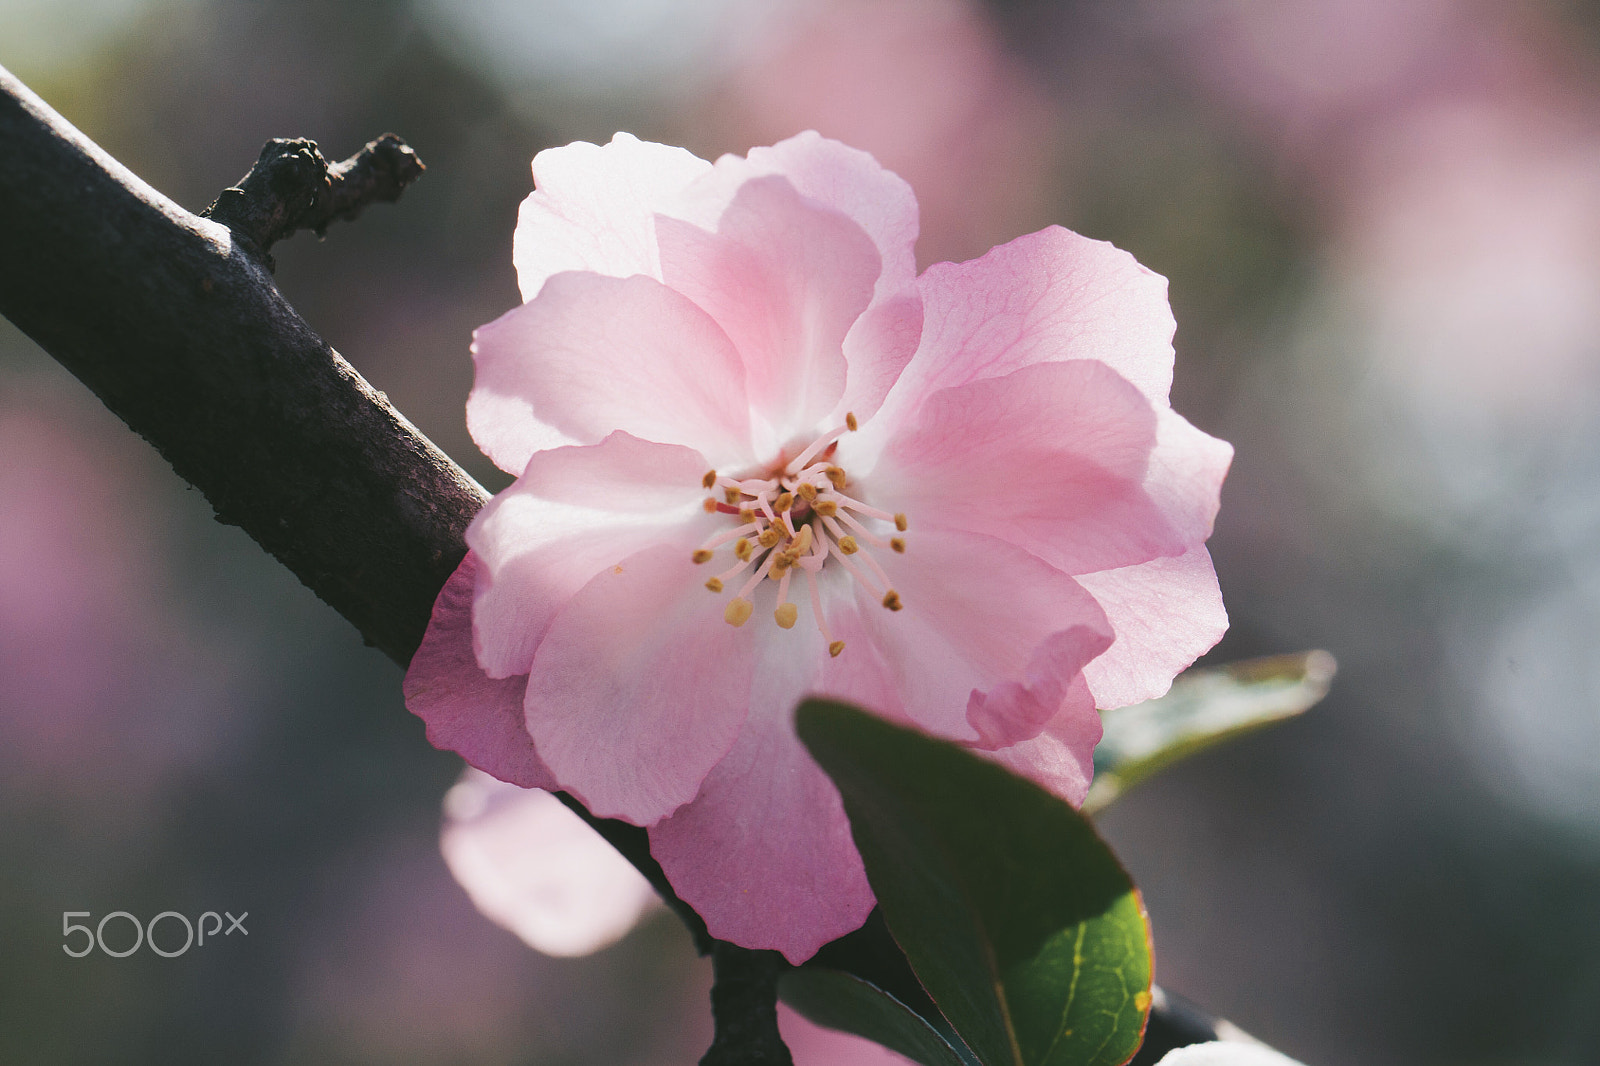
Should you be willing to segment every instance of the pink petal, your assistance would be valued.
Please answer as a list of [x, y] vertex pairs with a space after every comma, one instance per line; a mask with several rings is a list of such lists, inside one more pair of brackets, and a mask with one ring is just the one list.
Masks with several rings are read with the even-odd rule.
[[596, 814], [650, 825], [694, 797], [706, 775], [733, 744], [746, 715], [754, 655], [750, 635], [724, 623], [721, 601], [701, 587], [706, 575], [679, 547], [665, 546], [647, 549], [598, 574], [559, 611], [534, 656], [525, 705], [528, 732], [556, 779]]
[[1074, 690], [1064, 702], [1063, 709], [1038, 736], [986, 754], [995, 761], [1028, 778], [1075, 806], [1082, 805], [1093, 776], [1093, 750], [1103, 735], [1102, 722], [1081, 674], [1074, 682]]
[[682, 446], [653, 444], [618, 431], [596, 445], [555, 448], [534, 454], [516, 483], [489, 502], [467, 530], [467, 541], [480, 559], [472, 628], [479, 663], [492, 678], [527, 674], [535, 651], [557, 611], [597, 573], [656, 543], [674, 545], [686, 556], [713, 532], [715, 520], [703, 512], [701, 478], [710, 465], [697, 451]]
[[1216, 643], [1227, 629], [1228, 621], [1209, 553], [1198, 545], [1179, 557], [1160, 558], [1134, 566], [1079, 576], [1078, 581], [1096, 598], [1110, 619], [1117, 635], [1111, 648], [1084, 669], [1097, 706], [1110, 709], [1165, 695], [1175, 676]]
[[791, 1052], [795, 1066], [916, 1066], [912, 1061], [870, 1040], [847, 1033], [817, 1026], [781, 1002], [777, 1006], [780, 1033]]
[[607, 146], [579, 142], [539, 152], [532, 165], [536, 189], [521, 206], [512, 252], [524, 301], [534, 299], [550, 275], [579, 269], [621, 278], [638, 273], [660, 278], [653, 219], [697, 178], [710, 171], [711, 165], [683, 149], [638, 140], [628, 133], [618, 133]]
[[887, 665], [905, 713], [923, 728], [946, 737], [993, 746], [1037, 734], [1071, 694], [1074, 677], [1111, 642], [1111, 627], [1095, 601], [1073, 579], [1012, 544], [990, 537], [940, 528], [908, 532], [906, 554], [877, 553], [904, 606], [892, 613], [877, 602], [881, 592], [858, 587], [859, 614], [866, 632]]
[[[1145, 397], [1103, 363], [1086, 360], [1032, 365], [1002, 377], [981, 379], [936, 393], [923, 404], [915, 419], [894, 437], [870, 477], [874, 498], [922, 524], [930, 521], [1011, 541], [1068, 574], [1093, 572], [1179, 553], [1188, 546], [1142, 486], [1155, 440], [1158, 420]], [[839, 461], [849, 469], [848, 438], [841, 445]]]
[[445, 797], [440, 849], [452, 873], [479, 911], [544, 954], [563, 957], [584, 956], [608, 946], [627, 934], [660, 900], [646, 879], [608, 843], [550, 792], [513, 787], [470, 769]]
[[475, 383], [468, 401], [468, 425], [477, 444], [504, 470], [519, 475], [533, 452], [566, 444], [593, 444], [616, 429], [649, 440], [697, 448], [719, 464], [751, 461], [749, 418], [740, 356], [713, 319], [683, 296], [644, 275], [618, 279], [584, 273], [563, 273], [549, 278], [538, 297], [474, 332]]
[[[821, 136], [814, 131], [803, 132], [773, 146], [751, 149], [746, 163], [753, 174], [781, 174], [804, 196], [846, 214], [873, 239], [884, 264], [877, 288], [878, 299], [890, 298], [916, 279], [914, 248], [919, 229], [918, 204], [909, 183], [884, 168], [868, 153]], [[717, 161], [720, 168], [728, 163], [726, 159]]]
[[437, 597], [428, 628], [406, 674], [402, 690], [408, 709], [426, 722], [428, 741], [438, 748], [456, 751], [474, 766], [502, 780], [526, 787], [556, 788], [555, 780], [538, 756], [524, 725], [523, 706], [527, 677], [492, 680], [479, 667], [473, 654], [471, 611], [477, 559], [470, 551]]
[[1165, 406], [1172, 378], [1174, 321], [1166, 298], [1167, 280], [1138, 264], [1130, 254], [1058, 227], [1051, 227], [995, 248], [976, 261], [931, 266], [920, 279], [925, 318], [921, 345], [890, 401], [913, 409], [921, 399], [941, 389], [1008, 373], [1037, 363], [1087, 359], [1104, 362], [1142, 391], [1156, 406]]
[[1170, 409], [1160, 408], [1156, 443], [1145, 479], [1145, 487], [1151, 498], [1189, 544], [1198, 544], [1209, 538], [1220, 503], [1220, 490], [1233, 456], [1232, 446], [1199, 430]]
[[870, 301], [880, 269], [880, 258], [870, 238], [846, 216], [803, 198], [785, 178], [775, 176], [751, 179], [740, 188], [712, 233], [686, 222], [662, 217], [657, 221], [663, 281], [704, 309], [722, 328], [743, 358], [747, 391], [752, 409], [764, 418], [774, 438], [768, 454], [797, 434], [815, 431], [820, 420], [837, 406], [845, 387], [844, 338]]
[[780, 950], [794, 964], [810, 957], [823, 944], [861, 925], [874, 903], [836, 788], [806, 753], [793, 731], [792, 710], [808, 692], [867, 701], [885, 688], [871, 656], [829, 658], [806, 605], [795, 628], [784, 632], [758, 616], [751, 624], [766, 623], [769, 629], [757, 634], [764, 651], [755, 676], [750, 715], [733, 749], [708, 775], [696, 799], [650, 830], [652, 850], [677, 892], [705, 918], [712, 935], [749, 947]]
[[847, 410], [867, 419], [877, 408], [916, 349], [921, 329], [921, 299], [916, 288], [915, 246], [919, 225], [916, 195], [903, 179], [880, 166], [870, 154], [807, 131], [768, 148], [753, 148], [747, 158], [728, 155], [717, 160], [714, 173], [698, 180], [673, 211], [709, 230], [745, 182], [764, 175], [782, 175], [805, 198], [848, 216], [873, 240], [882, 261], [871, 304], [844, 339], [843, 349], [849, 369], [846, 387], [835, 414], [840, 420]]

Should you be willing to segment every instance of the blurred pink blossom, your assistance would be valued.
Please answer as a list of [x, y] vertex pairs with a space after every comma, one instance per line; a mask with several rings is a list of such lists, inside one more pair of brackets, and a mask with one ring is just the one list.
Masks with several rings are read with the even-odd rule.
[[865, 154], [810, 133], [714, 164], [621, 134], [605, 147], [577, 143], [535, 159], [536, 192], [524, 203], [514, 253], [525, 303], [476, 333], [469, 428], [492, 460], [520, 478], [486, 507], [467, 533], [472, 552], [446, 587], [406, 680], [409, 707], [428, 721], [430, 738], [504, 781], [573, 792], [595, 813], [645, 826], [668, 879], [717, 937], [802, 958], [862, 922], [873, 901], [836, 792], [793, 736], [790, 714], [808, 693], [843, 698], [975, 747], [1079, 803], [1087, 787], [1102, 708], [1150, 698], [1219, 637], [1227, 623], [1205, 546], [1231, 450], [1170, 411], [1173, 326], [1162, 280], [1113, 247], [1054, 228], [1020, 238], [975, 261], [914, 271], [917, 204], [906, 184]]

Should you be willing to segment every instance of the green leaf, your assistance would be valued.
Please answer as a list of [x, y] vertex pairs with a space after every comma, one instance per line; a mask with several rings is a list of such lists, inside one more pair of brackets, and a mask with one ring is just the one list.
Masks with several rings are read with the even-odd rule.
[[854, 975], [835, 970], [808, 968], [789, 971], [780, 981], [779, 992], [786, 1003], [815, 1024], [865, 1037], [926, 1066], [972, 1066], [976, 1062], [964, 1048], [957, 1050], [923, 1018], [888, 993]]
[[1177, 679], [1165, 697], [1101, 713], [1105, 733], [1094, 754], [1095, 777], [1083, 809], [1089, 814], [1102, 809], [1128, 789], [1172, 763], [1219, 742], [1302, 713], [1321, 700], [1327, 692], [1337, 664], [1325, 650], [1247, 660], [1212, 669], [1191, 670]]
[[890, 930], [931, 997], [983, 1066], [1118, 1066], [1133, 1056], [1141, 1040], [1150, 1001], [1151, 960], [1148, 927], [1141, 899], [1126, 874], [1085, 818], [1064, 801], [965, 748], [887, 723], [857, 708], [811, 699], [796, 712], [799, 736], [840, 790], [858, 849]]

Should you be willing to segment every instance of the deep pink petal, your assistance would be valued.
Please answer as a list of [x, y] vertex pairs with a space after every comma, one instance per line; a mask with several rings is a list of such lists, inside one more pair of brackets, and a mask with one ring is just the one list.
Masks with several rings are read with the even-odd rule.
[[471, 612], [477, 560], [470, 551], [437, 597], [427, 631], [409, 666], [402, 688], [407, 708], [426, 723], [428, 741], [438, 748], [456, 751], [474, 766], [502, 780], [525, 787], [556, 788], [555, 780], [536, 752], [524, 724], [523, 706], [527, 677], [491, 680], [478, 665], [473, 652]]
[[599, 572], [654, 544], [674, 545], [686, 556], [714, 530], [716, 521], [703, 512], [701, 479], [710, 464], [696, 450], [674, 445], [654, 444], [618, 431], [596, 445], [555, 448], [534, 454], [516, 483], [489, 502], [470, 525], [465, 538], [481, 560], [472, 627], [479, 664], [494, 678], [528, 673], [535, 650], [559, 608]]
[[1174, 321], [1166, 298], [1167, 280], [1138, 264], [1130, 254], [1058, 227], [1051, 227], [995, 248], [976, 261], [931, 266], [919, 279], [924, 305], [922, 343], [889, 402], [908, 411], [937, 390], [1008, 373], [1037, 363], [1089, 359], [1104, 362], [1141, 390], [1156, 405], [1165, 407], [1172, 378]]
[[802, 197], [786, 179], [773, 175], [745, 182], [720, 218], [715, 234], [676, 219], [662, 218], [657, 223], [663, 281], [698, 304], [721, 326], [743, 358], [747, 394], [752, 408], [773, 432], [772, 452], [796, 434], [814, 431], [822, 418], [836, 407], [846, 388], [845, 337], [870, 301], [880, 269], [879, 253], [866, 233], [845, 215]]
[[[908, 514], [919, 525], [932, 523], [1009, 540], [1069, 574], [1093, 572], [1181, 552], [1188, 546], [1142, 485], [1156, 440], [1157, 416], [1144, 396], [1102, 363], [1086, 360], [1032, 365], [1002, 377], [982, 379], [936, 393], [923, 404], [915, 419], [893, 438], [869, 478], [874, 500]], [[840, 444], [841, 463], [849, 469], [848, 438]]]
[[690, 300], [644, 275], [619, 279], [581, 272], [553, 275], [536, 298], [474, 332], [475, 383], [468, 401], [468, 425], [477, 444], [503, 469], [519, 475], [533, 452], [566, 444], [593, 444], [617, 429], [648, 440], [694, 447], [719, 463], [750, 462], [750, 427], [740, 356], [716, 322]]
[[748, 624], [768, 627], [754, 635], [764, 650], [751, 693], [751, 713], [733, 749], [708, 775], [697, 798], [650, 830], [652, 850], [679, 895], [701, 913], [713, 935], [748, 947], [780, 950], [794, 964], [810, 957], [821, 945], [861, 925], [874, 903], [836, 788], [810, 758], [794, 734], [791, 715], [806, 694], [825, 694], [872, 704], [887, 681], [863, 644], [831, 660], [806, 605], [794, 629], [782, 632], [760, 615]]
[[653, 219], [696, 179], [710, 171], [711, 165], [683, 149], [638, 140], [629, 134], [619, 133], [604, 147], [582, 142], [539, 152], [532, 165], [536, 189], [521, 206], [512, 252], [524, 301], [534, 299], [549, 276], [566, 271], [583, 270], [620, 278], [639, 273], [660, 278]]
[[1117, 634], [1112, 647], [1084, 669], [1099, 708], [1116, 708], [1166, 694], [1174, 677], [1215, 644], [1227, 629], [1228, 620], [1208, 551], [1201, 545], [1180, 556], [1156, 559], [1143, 564], [1082, 576], [1078, 579], [1103, 607]]
[[993, 752], [982, 753], [1021, 775], [1028, 778], [1075, 806], [1082, 805], [1093, 776], [1093, 750], [1102, 736], [1102, 723], [1081, 674], [1064, 703], [1061, 711], [1038, 736]]
[[942, 736], [993, 746], [1036, 734], [1057, 711], [1084, 665], [1111, 644], [1111, 628], [1099, 606], [1073, 579], [1012, 544], [986, 536], [945, 529], [915, 530], [907, 534], [905, 555], [882, 552], [877, 555], [904, 607], [891, 613], [878, 602], [881, 591], [858, 587], [859, 612], [864, 629], [890, 670], [905, 713], [923, 728]]
[[693, 798], [707, 774], [731, 747], [746, 716], [754, 657], [750, 635], [724, 623], [721, 602], [702, 587], [705, 575], [679, 547], [665, 546], [644, 550], [601, 572], [560, 609], [533, 659], [525, 706], [528, 731], [557, 780], [596, 814], [648, 826]]

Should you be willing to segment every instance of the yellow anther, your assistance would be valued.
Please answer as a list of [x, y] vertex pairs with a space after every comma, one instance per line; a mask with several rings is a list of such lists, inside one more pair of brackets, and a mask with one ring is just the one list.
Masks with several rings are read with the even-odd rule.
[[846, 426], [851, 431], [856, 431], [859, 426], [858, 420], [853, 412], [847, 412], [846, 417]]
[[752, 553], [751, 541], [744, 539], [739, 539], [734, 546], [734, 552], [737, 558], [742, 562], [748, 561]]
[[753, 611], [753, 605], [750, 601], [740, 598], [735, 598], [726, 605], [724, 613], [724, 618], [727, 623], [735, 627], [740, 627], [748, 620]]
[[717, 501], [713, 498], [707, 497], [703, 503], [703, 507], [706, 513], [712, 514], [717, 513]]
[[882, 603], [884, 607], [892, 611], [898, 611], [902, 609], [903, 605], [898, 594], [895, 590], [890, 589], [884, 597]]
[[818, 491], [815, 485], [808, 482], [800, 484], [796, 490], [799, 496], [809, 503], [815, 501], [818, 495]]
[[838, 505], [836, 501], [832, 500], [820, 500], [814, 505], [814, 509], [817, 514], [824, 517], [833, 517], [837, 515], [838, 511]]
[[771, 548], [777, 544], [782, 535], [776, 527], [768, 527], [766, 530], [762, 531], [757, 540], [761, 547], [766, 548]]
[[843, 490], [847, 479], [845, 471], [841, 468], [837, 466], [830, 466], [825, 469], [824, 473], [836, 490]]
[[737, 504], [743, 496], [742, 491], [734, 487], [725, 488], [724, 497], [725, 502], [730, 505]]
[[795, 603], [789, 602], [779, 605], [774, 614], [775, 621], [782, 629], [791, 629], [796, 623], [799, 611]]
[[787, 512], [792, 508], [794, 501], [794, 495], [789, 492], [784, 492], [778, 496], [773, 505], [776, 512], [780, 514]]
[[775, 554], [773, 565], [768, 575], [771, 580], [778, 580], [793, 565], [794, 559], [786, 553]]
[[741, 523], [749, 523], [755, 521], [756, 515], [754, 510], [748, 508], [744, 508], [739, 511], [738, 516]]
[[907, 516], [903, 513], [897, 513], [894, 517], [894, 521], [897, 531], [903, 532], [907, 530], [908, 526]]
[[829, 644], [828, 650], [831, 657], [836, 657], [844, 650], [845, 642], [841, 640], [835, 640]]
[[859, 546], [854, 538], [850, 536], [844, 536], [838, 542], [838, 547], [840, 552], [845, 555], [853, 555], [859, 550]]
[[890, 545], [893, 551], [897, 553], [904, 553], [906, 549], [905, 539], [899, 537], [895, 537], [890, 539]]
[[710, 591], [714, 593], [720, 593], [723, 589], [723, 583], [718, 577], [712, 577], [705, 582], [705, 587]]
[[802, 526], [793, 542], [790, 552], [797, 558], [808, 551], [814, 539], [810, 524]]
[[711, 470], [704, 475], [702, 479], [702, 486], [706, 489], [711, 489], [715, 484], [717, 477], [716, 470]]
[[702, 564], [709, 561], [713, 558], [713, 552], [706, 549], [699, 549], [694, 552], [692, 556], [692, 561], [696, 564]]

